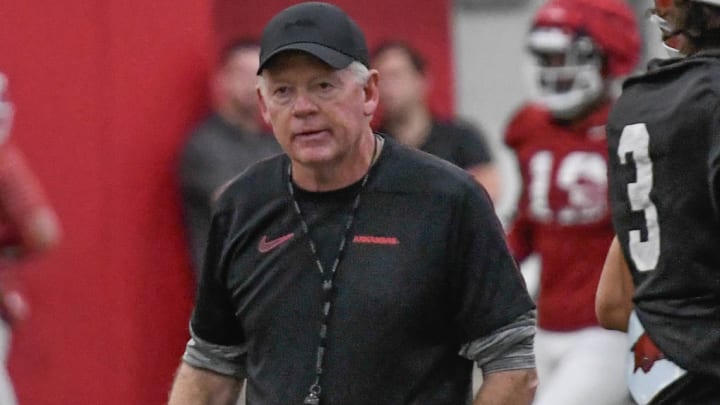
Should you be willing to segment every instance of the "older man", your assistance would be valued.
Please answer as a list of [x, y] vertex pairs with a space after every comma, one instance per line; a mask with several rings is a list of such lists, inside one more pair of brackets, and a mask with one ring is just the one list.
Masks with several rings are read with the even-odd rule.
[[369, 124], [378, 103], [378, 72], [368, 68], [369, 58], [364, 36], [353, 20], [337, 7], [312, 1], [293, 6], [276, 15], [265, 28], [261, 47], [259, 98], [263, 115], [286, 154], [255, 165], [224, 190], [213, 218], [205, 267], [191, 324], [191, 337], [171, 395], [170, 404], [228, 404], [235, 400], [239, 383], [246, 378], [248, 403], [265, 405], [310, 404], [411, 404], [464, 405], [470, 400], [473, 359], [484, 369], [485, 381], [475, 400], [476, 404], [529, 404], [536, 384], [532, 346], [535, 310], [504, 241], [503, 233], [486, 193], [468, 173], [452, 165], [373, 133]]

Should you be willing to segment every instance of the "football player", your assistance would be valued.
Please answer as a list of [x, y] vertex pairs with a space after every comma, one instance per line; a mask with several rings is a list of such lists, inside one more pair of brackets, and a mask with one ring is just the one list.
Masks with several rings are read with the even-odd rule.
[[540, 255], [541, 271], [538, 298], [538, 329], [535, 344], [539, 383], [535, 405], [558, 404], [609, 405], [629, 403], [629, 395], [622, 375], [626, 348], [623, 334], [600, 327], [594, 313], [594, 298], [603, 261], [613, 235], [607, 196], [607, 150], [605, 126], [610, 106], [615, 97], [618, 80], [632, 72], [640, 57], [640, 38], [633, 11], [622, 0], [549, 0], [537, 10], [527, 37], [527, 48], [533, 58], [535, 97], [520, 108], [507, 127], [505, 141], [516, 153], [523, 184], [518, 210], [509, 233], [510, 246], [520, 262], [532, 254]]
[[609, 252], [597, 298], [598, 317], [605, 326], [628, 331], [629, 348], [632, 352], [628, 364], [629, 387], [638, 404], [720, 404], [720, 248], [720, 67], [720, 0], [656, 0], [653, 12], [655, 20], [659, 23], [664, 43], [678, 58], [652, 61], [646, 74], [628, 80], [608, 120], [609, 182], [613, 222], [617, 236]]

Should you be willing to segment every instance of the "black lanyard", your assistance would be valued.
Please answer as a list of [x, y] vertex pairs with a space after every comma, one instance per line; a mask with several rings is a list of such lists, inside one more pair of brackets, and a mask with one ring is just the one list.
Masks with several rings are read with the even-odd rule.
[[308, 225], [304, 218], [299, 204], [296, 197], [292, 179], [292, 163], [288, 164], [288, 189], [294, 209], [300, 220], [302, 231], [308, 240], [310, 249], [314, 257], [316, 265], [322, 277], [323, 304], [321, 306], [321, 323], [319, 331], [319, 343], [316, 358], [315, 380], [309, 388], [309, 392], [304, 401], [305, 405], [316, 405], [320, 404], [321, 384], [321, 377], [323, 373], [324, 357], [326, 350], [329, 315], [332, 307], [332, 296], [334, 278], [346, 246], [360, 202], [360, 197], [369, 177], [377, 151], [378, 143], [377, 136], [374, 136], [374, 146], [370, 165], [361, 182], [360, 187], [353, 202], [351, 210], [347, 217], [342, 237], [339, 244], [337, 253], [329, 273], [325, 272], [314, 242], [310, 234]]

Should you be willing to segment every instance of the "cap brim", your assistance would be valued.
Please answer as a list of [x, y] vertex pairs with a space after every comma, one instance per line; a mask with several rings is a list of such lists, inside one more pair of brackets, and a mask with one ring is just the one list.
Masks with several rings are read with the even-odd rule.
[[294, 43], [286, 45], [275, 50], [264, 58], [260, 63], [260, 64], [257, 74], [260, 74], [272, 58], [283, 52], [290, 51], [300, 51], [308, 53], [335, 69], [342, 69], [353, 63], [353, 58], [349, 56], [320, 44], [312, 43]]

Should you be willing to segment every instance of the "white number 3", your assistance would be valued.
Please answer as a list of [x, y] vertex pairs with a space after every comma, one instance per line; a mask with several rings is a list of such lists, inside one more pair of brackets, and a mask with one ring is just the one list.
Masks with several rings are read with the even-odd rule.
[[654, 270], [658, 262], [660, 251], [660, 232], [656, 207], [650, 199], [650, 194], [653, 184], [653, 177], [652, 162], [649, 155], [649, 134], [645, 124], [641, 123], [626, 126], [622, 132], [617, 152], [621, 164], [627, 164], [626, 154], [631, 153], [635, 164], [636, 172], [636, 181], [627, 185], [628, 196], [633, 211], [643, 211], [647, 233], [647, 240], [642, 240], [640, 230], [630, 230], [629, 235], [629, 251], [638, 271], [649, 271]]

